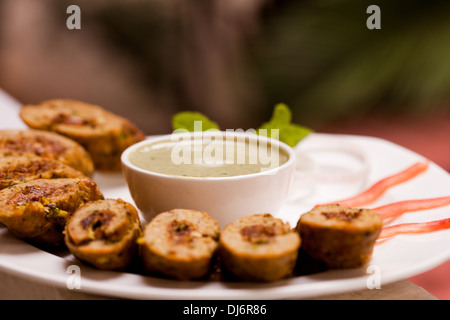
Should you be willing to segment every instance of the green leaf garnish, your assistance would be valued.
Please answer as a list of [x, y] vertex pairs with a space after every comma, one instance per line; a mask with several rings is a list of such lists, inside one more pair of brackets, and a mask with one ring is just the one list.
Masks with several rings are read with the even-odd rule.
[[[264, 123], [258, 128], [257, 133], [266, 135], [269, 137], [276, 138], [294, 148], [298, 143], [300, 141], [312, 132], [310, 129], [291, 122], [292, 120], [292, 112], [286, 104], [280, 103], [275, 105], [272, 117], [268, 122]], [[278, 129], [278, 137], [271, 137], [271, 129]], [[261, 131], [261, 129], [266, 129], [266, 131]]]
[[[275, 106], [271, 119], [267, 122], [263, 123], [257, 130], [257, 134], [259, 134], [278, 139], [292, 147], [295, 147], [298, 143], [300, 141], [312, 132], [310, 129], [291, 122], [292, 120], [292, 113], [288, 106], [284, 103], [280, 103]], [[190, 132], [212, 130], [220, 130], [218, 124], [199, 112], [185, 111], [174, 114], [172, 118], [172, 126], [174, 130], [182, 129]], [[272, 131], [272, 129], [277, 129], [277, 131]], [[273, 132], [277, 136], [272, 136]]]
[[279, 104], [275, 105], [271, 119], [270, 118], [269, 123], [273, 124], [286, 125], [290, 124], [292, 119], [292, 113], [288, 106], [286, 104], [282, 103], [277, 103]]
[[183, 111], [176, 114], [172, 117], [172, 126], [174, 130], [182, 129], [186, 130], [190, 132], [199, 131], [197, 130], [204, 131], [214, 129], [219, 130], [219, 125], [204, 115], [198, 112], [187, 111]]

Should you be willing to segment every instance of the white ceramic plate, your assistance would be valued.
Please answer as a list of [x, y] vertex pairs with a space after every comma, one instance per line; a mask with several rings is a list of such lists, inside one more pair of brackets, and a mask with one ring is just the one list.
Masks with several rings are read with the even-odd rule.
[[[238, 282], [223, 282], [215, 281], [203, 282], [195, 281], [183, 282], [128, 273], [99, 271], [82, 264], [69, 254], [55, 255], [40, 250], [10, 235], [6, 228], [0, 226], [0, 269], [27, 279], [66, 288], [72, 274], [68, 268], [71, 264], [79, 266], [81, 274], [81, 291], [106, 296], [139, 299], [262, 299], [307, 298], [362, 289], [370, 285], [383, 285], [410, 277], [431, 269], [448, 260], [450, 256], [450, 229], [428, 234], [399, 236], [375, 248], [369, 268], [330, 271], [263, 284]], [[378, 180], [403, 169], [415, 162], [424, 159], [419, 155], [387, 141], [369, 137], [314, 134], [304, 140], [298, 147], [299, 152], [307, 156], [310, 148], [327, 141], [333, 143], [349, 143], [364, 154], [370, 170], [356, 183], [316, 183], [308, 194], [286, 204], [279, 216], [294, 225], [301, 214], [309, 209], [315, 204], [352, 195]], [[427, 171], [414, 179], [389, 190], [374, 206], [401, 200], [447, 196], [450, 191], [450, 177], [448, 173], [436, 165], [432, 163]], [[119, 198], [133, 202], [121, 174], [97, 174], [94, 178], [106, 197]], [[450, 217], [448, 207], [406, 214], [394, 223], [428, 221]], [[336, 167], [346, 164], [336, 161]]]

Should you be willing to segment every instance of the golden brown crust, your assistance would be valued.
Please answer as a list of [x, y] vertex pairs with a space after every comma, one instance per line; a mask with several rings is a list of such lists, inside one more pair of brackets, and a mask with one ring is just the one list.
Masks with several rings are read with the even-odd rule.
[[75, 210], [86, 202], [103, 198], [102, 194], [95, 183], [86, 178], [84, 179], [39, 179], [28, 182], [15, 185], [0, 191], [0, 222], [4, 224], [9, 230], [13, 234], [20, 238], [28, 240], [38, 245], [53, 247], [60, 247], [64, 245], [63, 231], [66, 223]]
[[0, 157], [23, 155], [21, 156], [36, 155], [41, 157], [59, 161], [81, 172], [90, 178], [94, 170], [94, 165], [88, 152], [79, 144], [73, 140], [56, 133], [39, 130], [28, 129], [26, 130], [0, 130]]
[[87, 178], [84, 174], [61, 162], [56, 160], [30, 155], [28, 156], [14, 156], [0, 157], [0, 190], [13, 185], [39, 179], [73, 178]]
[[221, 234], [219, 250], [221, 259], [226, 269], [238, 278], [249, 281], [274, 281], [291, 275], [295, 267], [297, 259], [300, 242], [300, 238], [297, 233], [290, 229], [289, 224], [275, 218], [269, 214], [255, 214], [255, 215], [243, 217], [225, 227]]
[[210, 217], [207, 213], [193, 210], [175, 209], [170, 211], [161, 213], [154, 218], [145, 228], [143, 237], [140, 240], [141, 248], [140, 252], [143, 263], [147, 271], [182, 280], [196, 279], [206, 276], [211, 269], [215, 253], [218, 246], [218, 240], [220, 229], [216, 220]]
[[315, 207], [314, 209], [302, 215], [299, 220], [296, 229], [302, 239], [302, 244], [301, 249], [311, 257], [326, 264], [330, 268], [354, 268], [359, 267], [367, 263], [371, 258], [375, 241], [381, 231], [382, 223], [381, 218], [374, 212], [368, 209], [348, 208], [338, 205], [325, 205]]
[[127, 266], [131, 263], [134, 256], [137, 251], [138, 246], [136, 241], [142, 235], [142, 231], [138, 213], [134, 206], [120, 199], [108, 199], [89, 202], [77, 209], [68, 222], [65, 229], [65, 242], [71, 253], [82, 261], [104, 270], [125, 270]]
[[47, 130], [56, 132], [74, 139], [86, 148], [92, 156], [96, 169], [110, 171], [116, 171], [121, 169], [120, 155], [126, 148], [135, 143], [145, 139], [144, 134], [132, 123], [128, 120], [124, 118], [107, 111], [99, 106], [90, 104], [75, 100], [61, 99], [56, 99], [43, 102], [37, 105], [27, 105], [22, 108], [20, 112], [20, 116], [26, 124], [32, 128]]

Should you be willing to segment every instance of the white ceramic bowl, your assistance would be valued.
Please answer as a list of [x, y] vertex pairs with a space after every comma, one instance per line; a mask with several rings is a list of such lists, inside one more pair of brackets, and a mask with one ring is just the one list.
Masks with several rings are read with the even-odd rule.
[[[144, 219], [147, 223], [158, 213], [178, 208], [197, 210], [206, 212], [218, 221], [221, 228], [243, 216], [260, 213], [269, 213], [276, 215], [286, 199], [291, 181], [295, 168], [295, 154], [293, 149], [287, 145], [277, 140], [254, 134], [238, 132], [221, 132], [219, 133], [247, 139], [252, 142], [267, 143], [277, 147], [288, 156], [288, 160], [280, 166], [261, 172], [245, 175], [225, 177], [196, 177], [174, 176], [144, 170], [130, 163], [129, 158], [130, 154], [142, 147], [156, 142], [171, 141], [172, 135], [168, 135], [150, 138], [134, 145], [125, 150], [121, 155], [123, 171], [131, 195], [135, 203], [142, 213]], [[207, 135], [212, 133], [204, 132], [201, 136]]]

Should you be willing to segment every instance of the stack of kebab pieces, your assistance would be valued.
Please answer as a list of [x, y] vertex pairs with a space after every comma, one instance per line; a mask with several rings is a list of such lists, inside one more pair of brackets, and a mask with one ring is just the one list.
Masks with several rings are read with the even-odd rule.
[[[74, 255], [83, 259], [96, 252], [98, 261], [92, 260], [93, 264], [98, 263], [99, 267], [120, 268], [128, 264], [131, 254], [123, 254], [131, 247], [136, 247], [136, 239], [140, 234], [140, 222], [135, 208], [120, 199], [105, 199], [101, 191], [92, 179], [95, 170], [111, 172], [120, 170], [120, 154], [125, 148], [145, 138], [144, 134], [131, 122], [98, 106], [74, 100], [55, 99], [43, 102], [37, 105], [26, 105], [20, 111], [20, 117], [31, 128], [22, 130], [8, 129], [0, 130], [0, 221], [14, 235], [45, 250], [53, 251], [68, 247]], [[81, 215], [85, 232], [68, 231], [67, 226], [73, 221], [79, 221]], [[86, 208], [90, 208], [86, 216]]]

